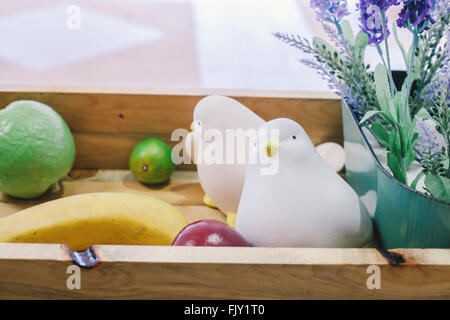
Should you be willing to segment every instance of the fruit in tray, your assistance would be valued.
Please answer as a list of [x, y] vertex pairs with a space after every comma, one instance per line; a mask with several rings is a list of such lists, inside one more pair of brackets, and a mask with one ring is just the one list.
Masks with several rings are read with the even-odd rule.
[[213, 220], [203, 220], [192, 223], [187, 226], [178, 234], [173, 243], [174, 246], [233, 246], [248, 247], [249, 245], [245, 240], [236, 230], [221, 222]]
[[64, 120], [52, 109], [47, 105], [34, 101], [21, 100], [11, 103], [4, 109], [0, 111], [0, 190], [9, 195], [15, 197], [28, 199], [37, 197], [46, 192], [52, 185], [56, 183], [69, 172], [73, 164], [75, 156], [75, 147], [72, 135]]
[[130, 193], [93, 193], [73, 196], [52, 201], [26, 209], [0, 220], [0, 242], [43, 243], [58, 243], [67, 244], [72, 251], [80, 251], [88, 249], [93, 244], [151, 245], [170, 245], [181, 229], [187, 225], [185, 217], [173, 206], [163, 201], [149, 196]]
[[135, 147], [130, 156], [129, 162], [131, 171], [138, 180], [146, 184], [158, 184], [167, 181], [170, 177], [175, 168], [174, 164], [171, 157], [171, 148], [164, 142], [158, 139], [151, 138], [140, 142]]

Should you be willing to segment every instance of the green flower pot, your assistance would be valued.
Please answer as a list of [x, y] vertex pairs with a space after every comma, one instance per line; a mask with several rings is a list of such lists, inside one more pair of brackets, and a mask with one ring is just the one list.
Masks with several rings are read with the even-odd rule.
[[344, 135], [344, 146], [346, 154], [346, 175], [348, 183], [353, 187], [367, 207], [374, 219], [374, 223], [380, 239], [381, 245], [384, 249], [401, 248], [450, 248], [450, 203], [433, 198], [410, 188], [393, 177], [380, 163], [376, 157], [366, 137], [358, 124], [357, 119], [344, 101], [342, 107]]

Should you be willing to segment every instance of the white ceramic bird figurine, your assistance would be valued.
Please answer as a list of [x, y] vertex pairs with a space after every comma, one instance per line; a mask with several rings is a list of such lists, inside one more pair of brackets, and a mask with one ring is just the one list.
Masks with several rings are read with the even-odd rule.
[[[244, 182], [246, 169], [248, 161], [249, 139], [245, 135], [245, 130], [259, 128], [265, 121], [249, 109], [237, 101], [231, 98], [223, 96], [207, 96], [198, 102], [195, 108], [194, 113], [193, 131], [186, 138], [187, 146], [185, 150], [190, 153], [192, 149], [190, 146], [195, 146], [197, 147], [191, 157], [197, 165], [199, 180], [203, 189], [215, 205], [224, 213], [236, 213], [241, 195]], [[215, 141], [210, 141], [204, 136], [196, 136], [195, 133], [206, 132], [210, 129], [217, 130], [223, 135], [223, 143], [225, 146], [226, 129], [242, 129], [241, 134], [237, 133], [242, 141], [247, 141], [245, 149], [237, 149], [239, 144], [235, 143], [234, 154], [234, 159], [233, 163], [226, 163], [226, 159], [227, 153], [223, 152], [222, 157], [224, 160], [222, 164], [218, 163], [209, 164], [199, 161], [199, 147], [201, 143], [202, 153]], [[237, 163], [237, 154], [239, 151], [244, 158], [244, 162]]]
[[[245, 158], [245, 162], [229, 164], [214, 164], [198, 163], [197, 159], [200, 148], [204, 151], [212, 142], [195, 133], [205, 132], [209, 129], [218, 129], [225, 138], [227, 129], [241, 129], [245, 130], [252, 129], [256, 130], [266, 122], [252, 111], [237, 101], [229, 97], [213, 95], [205, 97], [198, 102], [194, 111], [193, 122], [191, 128], [192, 132], [186, 137], [186, 145], [185, 150], [197, 166], [200, 184], [205, 192], [204, 203], [212, 207], [218, 207], [224, 214], [236, 214], [238, 207], [246, 173], [249, 145], [245, 146], [244, 150], [233, 149], [235, 155], [239, 150]], [[345, 153], [343, 148], [335, 143], [324, 143], [317, 146], [319, 152], [331, 167], [338, 171], [343, 168], [345, 160]], [[236, 132], [240, 139], [249, 143], [248, 136], [243, 132]], [[223, 158], [227, 157], [226, 150], [223, 150]]]
[[[262, 125], [260, 129], [269, 133], [267, 138], [257, 142], [250, 151], [252, 157], [261, 155], [256, 164], [250, 164], [247, 169], [245, 182], [236, 219], [236, 228], [252, 246], [283, 247], [362, 247], [372, 238], [372, 221], [366, 209], [354, 190], [335, 172], [325, 163], [302, 127], [292, 120], [283, 118], [270, 121]], [[261, 164], [268, 159], [271, 167], [279, 169], [273, 174], [262, 174], [262, 170], [268, 164]], [[270, 138], [270, 130], [278, 130], [279, 135], [277, 139]], [[278, 161], [278, 166], [269, 161]]]

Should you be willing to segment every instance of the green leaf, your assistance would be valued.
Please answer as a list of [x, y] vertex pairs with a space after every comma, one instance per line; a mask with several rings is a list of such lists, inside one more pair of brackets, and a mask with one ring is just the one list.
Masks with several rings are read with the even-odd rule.
[[418, 182], [419, 182], [419, 180], [426, 174], [422, 171], [421, 171], [412, 182], [410, 186], [411, 188], [415, 190]]
[[348, 41], [349, 43], [349, 44], [353, 45], [355, 40], [354, 39], [354, 34], [350, 24], [347, 20], [346, 21], [345, 19], [341, 21], [340, 26], [341, 26], [342, 32], [344, 39]]
[[383, 112], [390, 113], [391, 109], [392, 98], [391, 96], [387, 73], [385, 66], [381, 62], [375, 67], [374, 76], [375, 80], [376, 94], [380, 107]]
[[437, 175], [427, 175], [425, 178], [425, 185], [426, 189], [433, 197], [446, 201], [450, 202], [450, 179]]
[[361, 119], [359, 123], [362, 124], [375, 115], [381, 113], [381, 111], [376, 110], [372, 110], [367, 112], [366, 113], [362, 119]]
[[396, 122], [394, 121], [389, 113], [387, 113], [377, 110], [373, 110], [366, 112], [366, 113], [362, 119], [360, 120], [359, 124], [362, 124], [377, 114], [381, 115], [385, 120], [389, 122], [393, 125], [396, 125]]
[[340, 59], [340, 55], [336, 48], [335, 48], [327, 42], [321, 38], [319, 37], [314, 37], [313, 40], [314, 45], [318, 48], [319, 51], [323, 53], [326, 52], [330, 53], [332, 55], [330, 56], [335, 56]]
[[401, 166], [399, 160], [394, 154], [393, 152], [388, 152], [387, 155], [388, 162], [388, 166], [391, 170], [395, 178], [396, 178], [401, 182], [406, 184], [406, 177], [403, 173], [401, 169]]
[[407, 156], [406, 170], [408, 170], [412, 163], [415, 159], [415, 155], [414, 152], [410, 151], [411, 152], [407, 153], [406, 158]]
[[396, 114], [396, 119], [399, 123], [403, 123], [404, 119], [403, 118], [403, 111], [405, 103], [405, 94], [403, 89], [395, 94], [394, 101], [394, 106], [393, 110], [395, 110], [390, 112]]
[[385, 128], [384, 126], [377, 122], [375, 122], [368, 128], [370, 131], [382, 146], [389, 149], [389, 133]]
[[399, 118], [400, 120], [400, 116], [399, 116], [393, 99], [389, 99], [388, 102], [389, 110], [389, 114], [390, 112], [391, 116], [396, 123], [400, 123]]
[[394, 130], [390, 132], [389, 137], [389, 150], [396, 155], [394, 156], [398, 157], [400, 159], [402, 156], [401, 148], [400, 143], [400, 138], [398, 132], [395, 130]]
[[399, 147], [401, 157], [404, 157], [407, 153], [407, 136], [405, 130], [401, 125], [397, 125], [398, 139], [398, 149]]
[[407, 152], [411, 152], [414, 148], [416, 144], [419, 139], [419, 134], [416, 132], [414, 132], [408, 143], [408, 145]]
[[412, 141], [411, 140], [413, 137], [414, 133], [418, 132], [417, 131], [416, 120], [416, 118], [413, 118], [411, 122], [410, 120], [408, 124], [407, 122], [406, 130], [408, 141]]
[[367, 34], [362, 32], [359, 32], [356, 37], [354, 46], [355, 50], [355, 57], [361, 62], [364, 60], [365, 50], [368, 45], [369, 38]]

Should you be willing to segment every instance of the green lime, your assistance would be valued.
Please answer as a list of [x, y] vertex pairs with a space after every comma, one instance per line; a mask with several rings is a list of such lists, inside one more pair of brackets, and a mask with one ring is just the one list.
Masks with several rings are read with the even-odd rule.
[[72, 135], [68, 127], [64, 121], [53, 109], [46, 105], [38, 102], [21, 100], [11, 103], [4, 109], [0, 111], [0, 189], [5, 193], [11, 196], [28, 199], [37, 197], [44, 193], [55, 183], [65, 176], [70, 170], [73, 164], [75, 156], [75, 147]]
[[152, 138], [140, 142], [133, 150], [130, 156], [130, 168], [136, 178], [140, 181], [147, 184], [158, 184], [167, 181], [170, 177], [175, 168], [175, 166], [171, 158], [171, 148], [164, 142], [158, 139]]

